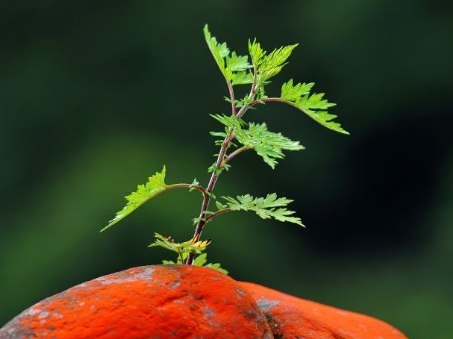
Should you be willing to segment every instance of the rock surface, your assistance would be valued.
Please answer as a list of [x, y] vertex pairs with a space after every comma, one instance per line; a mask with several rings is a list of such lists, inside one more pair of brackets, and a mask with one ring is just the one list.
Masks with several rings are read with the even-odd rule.
[[274, 338], [329, 338], [400, 339], [406, 337], [388, 324], [370, 317], [342, 310], [297, 298], [255, 284], [238, 282], [214, 270], [190, 266], [167, 266], [157, 265], [138, 267], [101, 277], [76, 286], [42, 301], [24, 311], [0, 329], [0, 338], [78, 338]]
[[29, 338], [42, 337], [64, 339], [75, 338], [79, 339], [88, 338], [204, 338], [272, 338], [272, 334], [264, 316], [251, 296], [233, 279], [214, 270], [190, 266], [145, 266], [130, 269], [93, 280], [76, 286], [37, 303], [17, 316], [0, 330], [0, 338]]
[[291, 296], [256, 284], [243, 282], [239, 284], [252, 295], [266, 317], [275, 337], [280, 338], [328, 339], [336, 339], [340, 338], [345, 339], [365, 338], [374, 339], [403, 339], [407, 337], [393, 327], [384, 322], [368, 316], [343, 310], [329, 306]]

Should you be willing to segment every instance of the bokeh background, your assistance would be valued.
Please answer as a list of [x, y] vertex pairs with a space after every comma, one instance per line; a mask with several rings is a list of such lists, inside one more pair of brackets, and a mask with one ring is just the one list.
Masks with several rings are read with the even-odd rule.
[[268, 122], [269, 128], [301, 141], [307, 150], [288, 154], [274, 172], [252, 153], [244, 155], [219, 182], [218, 194], [264, 193], [273, 192], [296, 199], [293, 205], [308, 228], [261, 220], [250, 214], [229, 214], [209, 225], [204, 235], [214, 240], [209, 254], [212, 262], [220, 261], [235, 279], [260, 283], [298, 296], [377, 317], [396, 326], [412, 338], [449, 338], [453, 332], [453, 226], [453, 154], [452, 149], [453, 1], [361, 1], [357, 0], [255, 1], [5, 1], [0, 4], [0, 326], [33, 303], [89, 279], [134, 266], [158, 263], [169, 254], [147, 248], [155, 231], [184, 240], [192, 236], [191, 218], [197, 215], [200, 201], [197, 193], [175, 192], [160, 197], [105, 234], [98, 230], [123, 206], [123, 197], [166, 163], [168, 182], [208, 181], [207, 169], [216, 150], [208, 131], [220, 128], [207, 114], [228, 112], [225, 86], [202, 36], [202, 26], [208, 22], [214, 35], [242, 54], [246, 52], [246, 39], [256, 37], [267, 49], [296, 42], [300, 43], [284, 71], [275, 79], [268, 92], [277, 93], [282, 82], [293, 76], [297, 81], [314, 81], [337, 106], [333, 111], [351, 133], [349, 137], [330, 132], [288, 106], [269, 105], [248, 115], [251, 120]]

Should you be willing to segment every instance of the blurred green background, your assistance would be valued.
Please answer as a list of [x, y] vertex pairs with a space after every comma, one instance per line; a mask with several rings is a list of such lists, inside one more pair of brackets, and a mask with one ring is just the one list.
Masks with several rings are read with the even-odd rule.
[[199, 211], [199, 195], [182, 191], [161, 196], [107, 233], [97, 232], [123, 205], [123, 197], [166, 163], [168, 182], [191, 182], [195, 176], [204, 184], [215, 148], [208, 131], [220, 128], [207, 114], [228, 112], [225, 85], [202, 37], [202, 26], [208, 22], [214, 35], [242, 54], [246, 52], [246, 39], [256, 37], [266, 49], [296, 42], [300, 43], [283, 72], [275, 79], [268, 92], [277, 93], [281, 83], [293, 76], [298, 81], [316, 81], [316, 90], [326, 92], [329, 99], [340, 104], [332, 111], [352, 136], [348, 137], [326, 130], [290, 107], [269, 105], [248, 115], [251, 120], [266, 121], [271, 129], [301, 141], [307, 150], [291, 154], [273, 171], [252, 153], [243, 156], [219, 182], [217, 193], [230, 194], [275, 192], [296, 199], [293, 205], [308, 228], [258, 219], [252, 214], [230, 214], [208, 226], [205, 236], [213, 239], [210, 261], [220, 261], [235, 279], [260, 283], [298, 296], [377, 317], [396, 326], [412, 338], [451, 338], [453, 306], [453, 153], [451, 148], [453, 56], [453, 1], [362, 1], [356, 0], [262, 1], [0, 1], [0, 210], [0, 326], [26, 308], [44, 298], [86, 280], [134, 266], [158, 263], [169, 254], [147, 248], [155, 231], [183, 240], [192, 236], [191, 220]]

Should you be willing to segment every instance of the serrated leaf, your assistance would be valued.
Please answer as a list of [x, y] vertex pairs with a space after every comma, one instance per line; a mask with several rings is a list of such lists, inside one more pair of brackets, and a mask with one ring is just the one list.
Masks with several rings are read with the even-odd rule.
[[207, 254], [205, 253], [203, 253], [195, 258], [194, 257], [193, 265], [196, 266], [204, 266], [205, 263], [206, 265], [207, 259]]
[[177, 248], [179, 244], [175, 243], [174, 240], [170, 237], [166, 237], [156, 232], [154, 234], [155, 239], [153, 243], [152, 243], [147, 247], [161, 247], [171, 251], [178, 252]]
[[254, 149], [257, 154], [262, 157], [265, 162], [273, 169], [274, 169], [277, 163], [277, 159], [283, 159], [284, 155], [283, 151], [295, 151], [305, 149], [298, 141], [294, 141], [284, 136], [280, 133], [269, 132], [265, 123], [258, 124], [252, 123], [248, 123], [248, 129], [238, 129], [235, 131], [237, 140], [242, 144], [247, 147]]
[[250, 71], [251, 66], [248, 62], [248, 56], [239, 56], [234, 52], [232, 52], [231, 55], [226, 57], [225, 62], [226, 60], [225, 74], [227, 79], [230, 80], [233, 85], [238, 85], [249, 84], [253, 82], [253, 77]]
[[[210, 114], [210, 116], [224, 125], [228, 128], [232, 128], [237, 129], [241, 128], [241, 126], [245, 124], [244, 120], [243, 120], [231, 115], [227, 116], [228, 115], [214, 114]], [[214, 133], [219, 133], [217, 132], [211, 132], [211, 134]]]
[[210, 268], [215, 270], [223, 274], [228, 275], [228, 271], [225, 269], [221, 267], [220, 263], [210, 263], [203, 266], [209, 268]]
[[226, 205], [233, 211], [252, 211], [262, 218], [265, 219], [273, 218], [279, 221], [285, 222], [289, 222], [304, 226], [302, 223], [300, 218], [291, 216], [296, 212], [286, 209], [286, 206], [293, 201], [284, 197], [278, 198], [276, 194], [273, 193], [268, 195], [264, 198], [255, 198], [248, 194], [235, 197], [237, 198], [227, 197], [223, 197], [226, 202]]
[[219, 272], [227, 275], [228, 273], [228, 271], [220, 267], [222, 266], [218, 263], [207, 263], [207, 255], [206, 253], [202, 253], [194, 259], [193, 264], [194, 266], [205, 267], [213, 269], [219, 271]]
[[[219, 139], [216, 139], [215, 142], [216, 145], [222, 145], [225, 137], [229, 134], [229, 129], [232, 128], [236, 130], [238, 130], [246, 123], [241, 119], [239, 119], [233, 116], [229, 116], [217, 114], [211, 114], [210, 116], [225, 126], [225, 128], [224, 132], [210, 132], [210, 134], [216, 137], [219, 137]], [[214, 168], [210, 168], [210, 172], [211, 172], [215, 169]], [[234, 143], [231, 143], [232, 146], [234, 146]]]
[[248, 46], [249, 54], [250, 54], [252, 62], [255, 67], [259, 65], [260, 61], [262, 58], [266, 53], [261, 47], [260, 43], [258, 43], [255, 38], [252, 43], [249, 39]]
[[227, 206], [221, 203], [220, 201], [216, 200], [215, 203], [218, 210], [222, 210], [226, 208]]
[[295, 101], [301, 97], [309, 93], [311, 89], [314, 85], [314, 83], [298, 83], [295, 85], [293, 85], [293, 79], [290, 79], [290, 80], [282, 85], [281, 92], [281, 98], [284, 99], [291, 101]]
[[226, 56], [226, 67], [232, 72], [244, 71], [250, 68], [250, 65], [248, 61], [248, 56], [241, 56], [236, 54], [236, 52], [232, 52], [230, 56]]
[[297, 108], [306, 114], [311, 118], [323, 126], [327, 128], [343, 134], [349, 134], [339, 123], [331, 121], [338, 116], [328, 113], [327, 109], [336, 105], [335, 103], [331, 103], [326, 99], [324, 97], [324, 93], [314, 93], [310, 94], [310, 91], [315, 83], [299, 83], [294, 85], [292, 79], [282, 85], [281, 92], [281, 98], [284, 102], [288, 103]]
[[268, 53], [262, 49], [260, 44], [255, 40], [252, 42], [249, 41], [249, 53], [251, 57], [253, 65], [260, 83], [264, 84], [267, 80], [277, 75], [286, 64], [287, 59], [288, 59], [292, 52], [298, 45], [298, 44], [284, 46], [274, 49], [272, 52]]
[[165, 237], [155, 231], [155, 241], [147, 247], [161, 247], [176, 253], [178, 255], [177, 264], [182, 264], [187, 258], [190, 253], [197, 254], [202, 254], [207, 248], [211, 241], [207, 240], [194, 241], [193, 239], [183, 242], [179, 243], [174, 241], [171, 237]]
[[[233, 73], [230, 80], [231, 80], [233, 85], [242, 85], [249, 84], [253, 83], [253, 75], [249, 72], [241, 71], [243, 72], [239, 72]], [[240, 105], [236, 107], [240, 107], [243, 105]]]
[[157, 172], [152, 176], [148, 178], [148, 181], [144, 184], [137, 186], [137, 190], [125, 197], [127, 202], [123, 209], [117, 212], [113, 219], [109, 221], [108, 225], [103, 228], [101, 232], [109, 228], [123, 219], [134, 211], [143, 204], [166, 190], [167, 186], [165, 183], [166, 167], [164, 166], [161, 172]]
[[225, 43], [221, 43], [217, 42], [217, 39], [211, 35], [208, 25], [204, 25], [204, 33], [205, 39], [210, 50], [218, 66], [222, 73], [223, 74], [225, 75], [225, 59], [223, 59], [229, 55], [229, 51], [228, 47]]
[[237, 55], [234, 51], [230, 54], [230, 51], [226, 43], [219, 43], [215, 37], [211, 35], [208, 25], [205, 25], [204, 30], [205, 39], [210, 50], [220, 70], [225, 78], [233, 85], [249, 84], [253, 82], [253, 78], [249, 70], [251, 66], [248, 61], [248, 56]]

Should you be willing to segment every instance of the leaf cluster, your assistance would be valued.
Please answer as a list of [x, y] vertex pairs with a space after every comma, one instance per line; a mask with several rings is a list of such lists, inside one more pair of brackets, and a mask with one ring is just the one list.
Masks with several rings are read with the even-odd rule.
[[109, 228], [120, 221], [126, 217], [146, 202], [159, 194], [163, 192], [167, 189], [167, 185], [165, 183], [166, 167], [164, 166], [161, 172], [157, 172], [147, 179], [149, 180], [144, 184], [138, 185], [137, 190], [131, 193], [125, 197], [127, 202], [125, 206], [119, 211], [118, 211], [113, 219], [109, 221], [108, 225], [103, 228], [101, 232]]
[[168, 260], [163, 261], [164, 264], [184, 264], [186, 260], [190, 253], [197, 255], [192, 265], [199, 266], [208, 267], [216, 270], [222, 273], [226, 274], [228, 273], [225, 269], [221, 268], [220, 264], [216, 263], [207, 263], [207, 255], [205, 252], [207, 248], [211, 242], [211, 240], [195, 241], [197, 240], [191, 239], [191, 240], [179, 243], [174, 241], [171, 237], [166, 237], [156, 232], [155, 233], [155, 241], [147, 247], [160, 247], [171, 251], [177, 254], [177, 258], [176, 262]]

